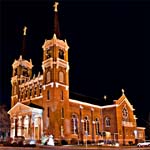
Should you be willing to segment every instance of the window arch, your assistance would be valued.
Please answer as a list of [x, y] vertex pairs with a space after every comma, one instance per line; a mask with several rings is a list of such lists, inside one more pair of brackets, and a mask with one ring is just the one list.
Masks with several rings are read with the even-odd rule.
[[89, 135], [89, 120], [87, 115], [84, 119], [84, 128], [85, 134]]
[[71, 130], [72, 134], [78, 134], [78, 120], [77, 115], [73, 114], [71, 120]]
[[105, 125], [106, 127], [110, 127], [110, 119], [111, 118], [107, 117], [105, 119]]
[[61, 70], [59, 73], [59, 82], [64, 82], [64, 74]]
[[95, 120], [95, 127], [96, 135], [99, 135], [100, 133], [100, 126], [99, 119], [97, 117]]
[[47, 74], [47, 82], [50, 82], [50, 71], [48, 71]]

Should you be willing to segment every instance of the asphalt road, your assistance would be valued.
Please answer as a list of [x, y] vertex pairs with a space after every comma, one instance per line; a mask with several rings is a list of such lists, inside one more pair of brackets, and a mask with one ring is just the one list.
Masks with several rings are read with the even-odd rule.
[[45, 146], [29, 147], [12, 147], [0, 146], [0, 150], [24, 150], [22, 149], [29, 150], [150, 150], [150, 147], [140, 148], [134, 146], [133, 148], [133, 146], [131, 147], [128, 146], [124, 147], [107, 147], [87, 146], [88, 147], [84, 146]]

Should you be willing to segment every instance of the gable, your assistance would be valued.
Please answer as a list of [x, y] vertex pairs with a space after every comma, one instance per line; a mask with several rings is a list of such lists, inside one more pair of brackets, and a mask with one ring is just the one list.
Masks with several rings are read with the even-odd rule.
[[8, 112], [8, 114], [12, 115], [13, 114], [26, 113], [32, 112], [31, 113], [33, 112], [42, 113], [42, 109], [31, 107], [27, 105], [23, 104], [19, 102], [17, 102], [16, 105], [11, 108]]
[[133, 111], [135, 110], [125, 95], [124, 93], [119, 99], [114, 101], [114, 103], [118, 105], [119, 106], [120, 106], [125, 103], [126, 103], [129, 108]]

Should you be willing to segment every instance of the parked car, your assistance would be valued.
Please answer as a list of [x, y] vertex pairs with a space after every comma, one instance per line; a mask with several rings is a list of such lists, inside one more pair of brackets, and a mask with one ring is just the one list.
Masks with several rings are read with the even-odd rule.
[[7, 136], [6, 140], [3, 140], [3, 146], [11, 146], [11, 143], [13, 139], [14, 138], [8, 137]]
[[25, 139], [23, 142], [23, 146], [35, 147], [36, 145], [36, 140], [32, 139]]
[[144, 141], [139, 143], [138, 142], [137, 147], [150, 147], [150, 141]]
[[12, 139], [11, 144], [13, 146], [23, 146], [23, 142], [25, 139], [25, 137], [23, 136], [16, 136]]
[[105, 144], [104, 141], [105, 140], [99, 140], [98, 143], [99, 146], [103, 146]]
[[114, 146], [119, 147], [120, 146], [119, 142], [115, 141], [116, 142], [112, 142], [111, 145]]

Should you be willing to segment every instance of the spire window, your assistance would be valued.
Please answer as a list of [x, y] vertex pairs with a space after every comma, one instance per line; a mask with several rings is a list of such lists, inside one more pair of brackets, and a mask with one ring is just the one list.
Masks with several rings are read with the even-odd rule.
[[48, 71], [47, 74], [47, 83], [50, 82], [50, 71]]
[[23, 68], [23, 73], [22, 71], [23, 76], [27, 77], [28, 75], [28, 69], [27, 68]]
[[64, 82], [64, 74], [61, 70], [59, 73], [59, 82]]
[[52, 51], [49, 47], [49, 49], [47, 49], [47, 54], [46, 52], [47, 59], [52, 57]]
[[60, 49], [59, 52], [59, 57], [60, 59], [64, 59], [64, 51]]

